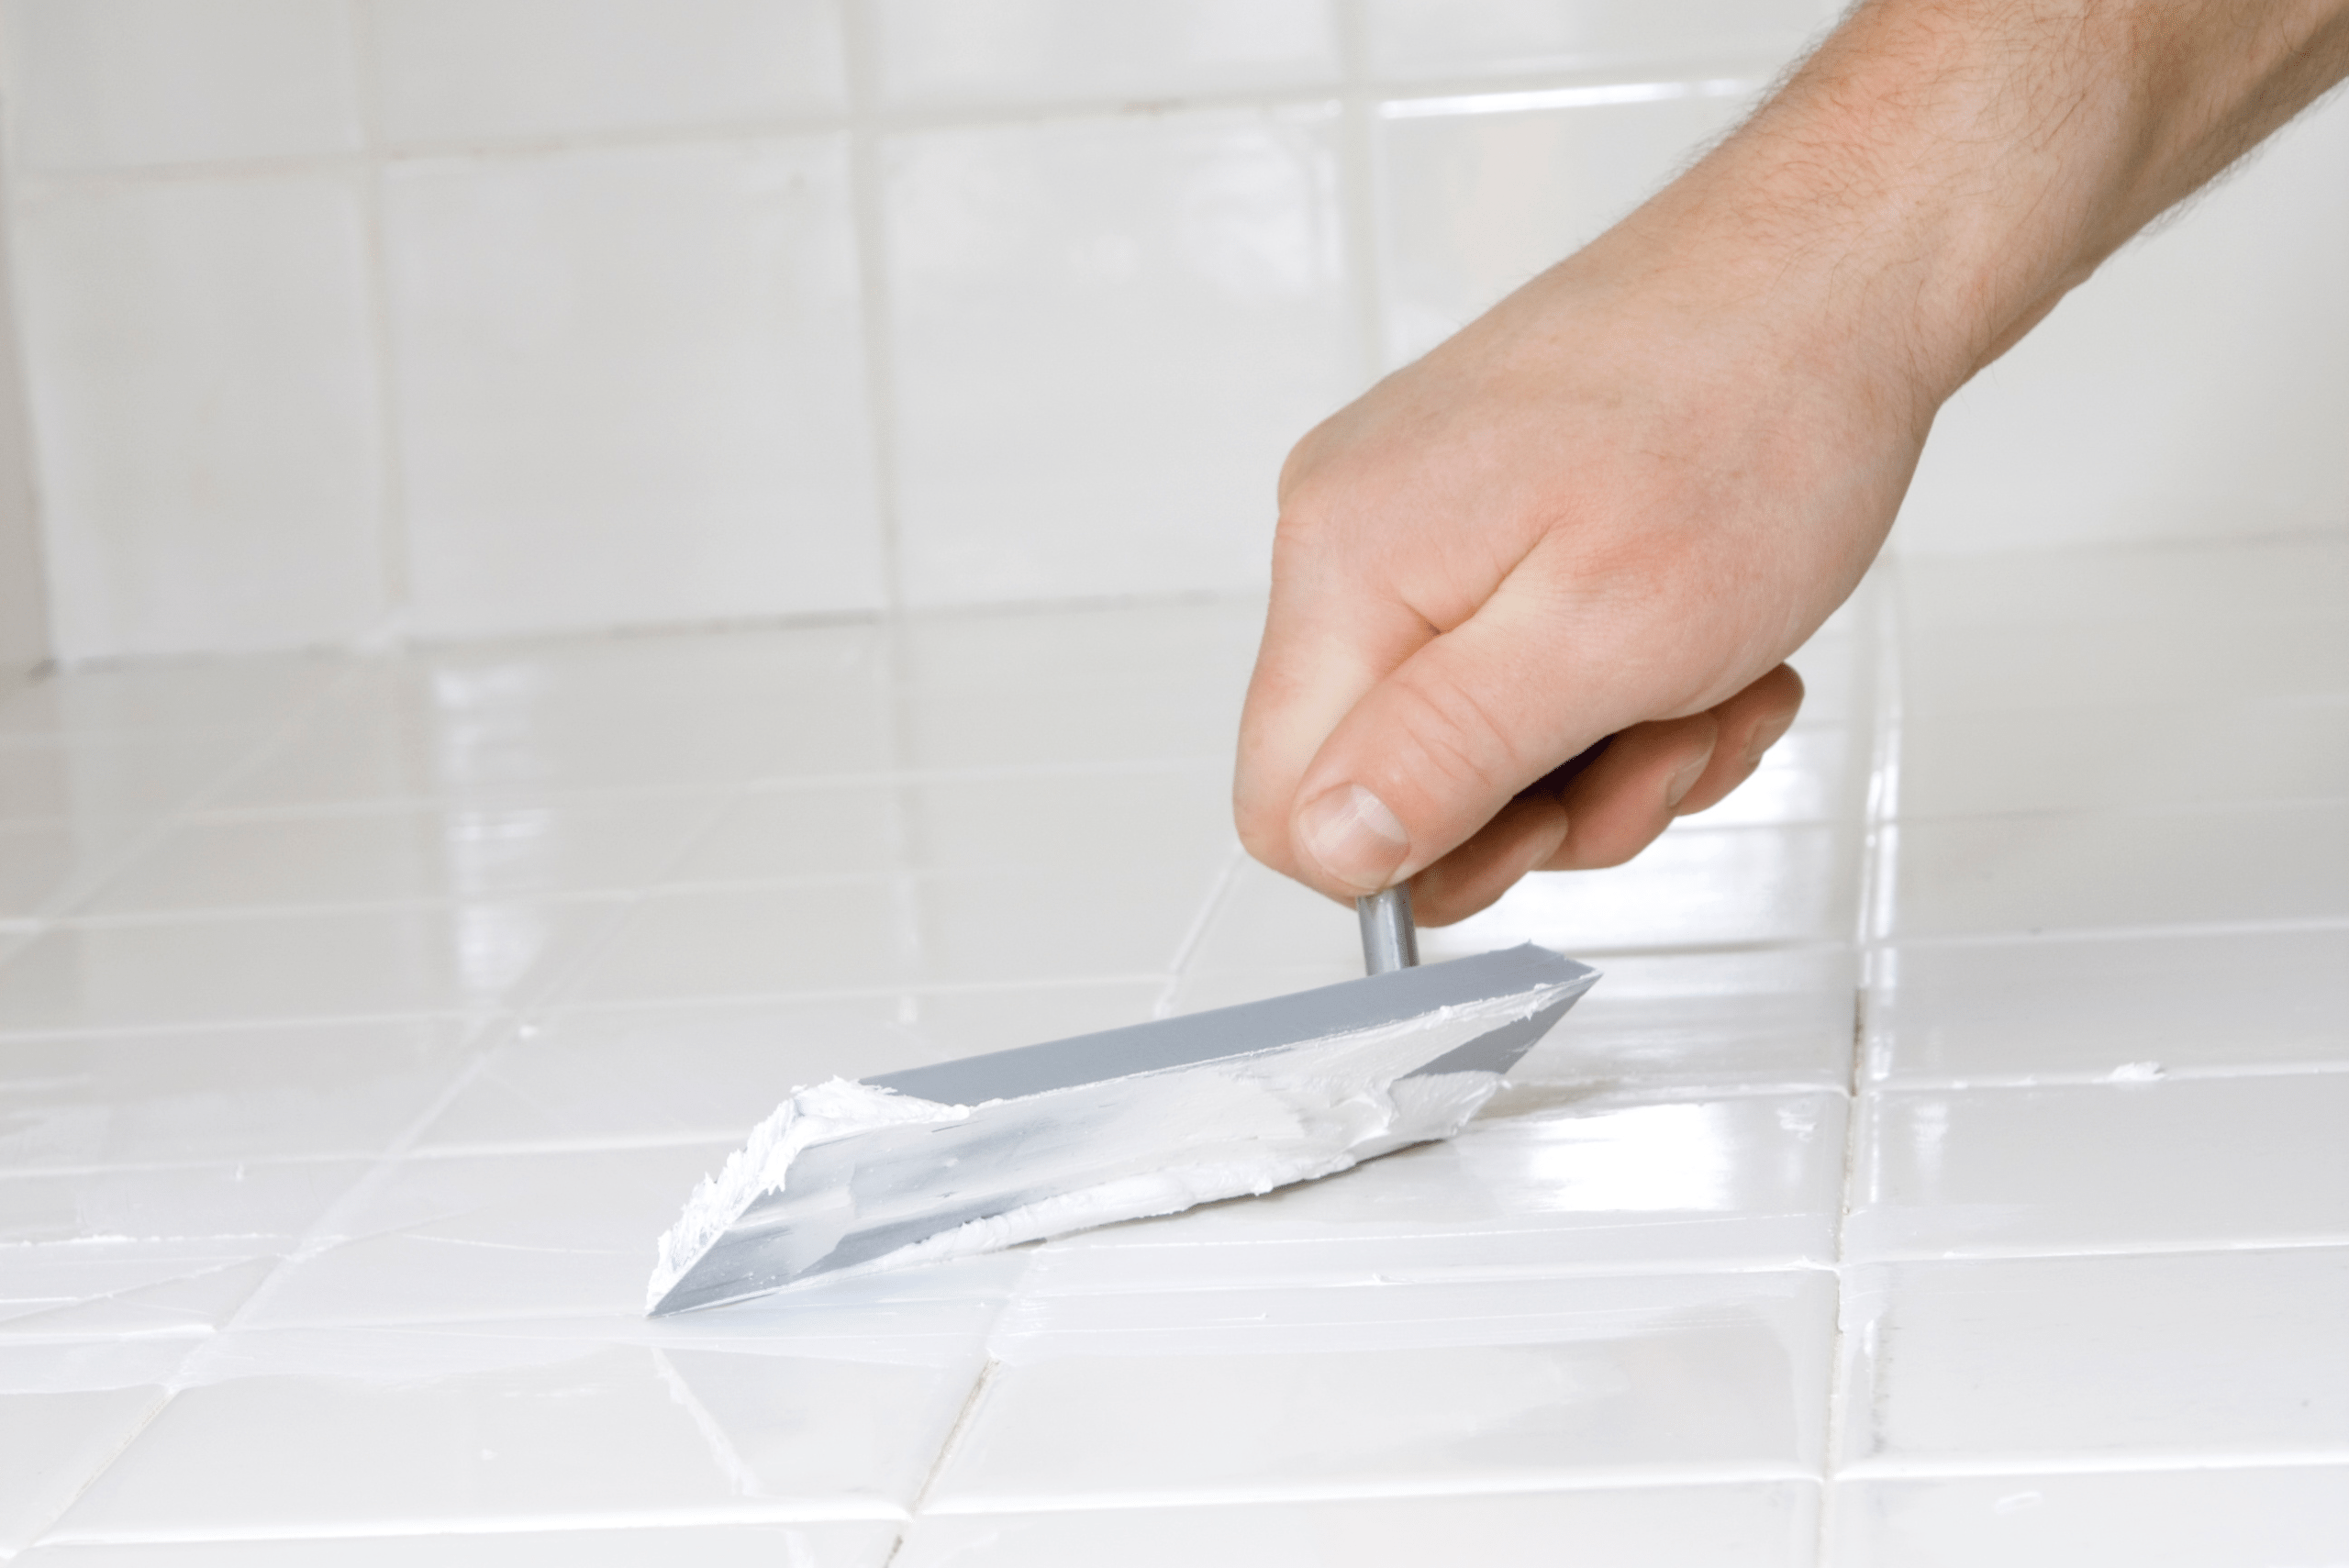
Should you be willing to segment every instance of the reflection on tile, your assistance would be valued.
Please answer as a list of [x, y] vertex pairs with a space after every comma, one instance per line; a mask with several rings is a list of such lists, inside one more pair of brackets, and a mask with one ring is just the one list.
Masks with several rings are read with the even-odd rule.
[[406, 1159], [338, 1217], [340, 1240], [295, 1266], [245, 1319], [255, 1326], [406, 1322], [482, 1318], [640, 1313], [657, 1239], [675, 1218], [697, 1180], [718, 1168], [732, 1144], [673, 1148]]
[[885, 1568], [900, 1531], [893, 1522], [645, 1526], [631, 1521], [626, 1529], [497, 1530], [469, 1535], [436, 1529], [427, 1535], [283, 1540], [186, 1541], [45, 1547], [18, 1558], [18, 1568], [634, 1568], [645, 1562], [689, 1564], [701, 1568]]
[[1775, 61], [1791, 57], [1812, 33], [1833, 20], [1837, 7], [1821, 0], [1682, 0], [1669, 5], [1631, 6], [1522, 0], [1369, 0], [1365, 12], [1372, 70], [1386, 80], [1492, 72], [1533, 73], [1639, 66], [1656, 70], [1727, 58]]
[[2164, 813], [2023, 816], [1903, 823], [1898, 829], [1897, 931], [1904, 937], [1965, 934], [2015, 935], [2051, 929], [2139, 929], [2169, 924], [2208, 924], [2349, 918], [2349, 801]]
[[1247, 1200], [1078, 1235], [1042, 1248], [1022, 1289], [1030, 1295], [1406, 1282], [1440, 1278], [1504, 1278], [1655, 1267], [1831, 1265], [1843, 1160], [1843, 1098], [1829, 1094], [1635, 1105], [1585, 1105], [1537, 1088], [1505, 1091], [1458, 1139], [1401, 1151], [1337, 1175]]
[[0, 1490], [0, 1554], [22, 1548], [63, 1510], [165, 1401], [165, 1390], [152, 1385], [92, 1391], [0, 1394], [0, 1474], [8, 1478]]
[[1871, 1095], [1854, 1162], [1855, 1187], [1844, 1236], [1849, 1255], [1859, 1258], [2079, 1251], [2143, 1247], [2191, 1248], [2324, 1240], [2349, 1242], [2349, 1146], [2336, 1134], [2349, 1120], [2349, 1071], [2344, 1073], [1975, 1091], [1920, 1090]]
[[2165, 1256], [1864, 1265], [1846, 1273], [1844, 1460], [1927, 1467], [1997, 1460], [2025, 1468], [2066, 1455], [2103, 1462], [2319, 1451], [2337, 1455], [2349, 1429], [2349, 1338], [2339, 1331], [2349, 1307], [2349, 1247], [2168, 1254]]
[[560, 963], [606, 916], [602, 906], [584, 902], [567, 905], [473, 904], [453, 908], [293, 914], [54, 928], [0, 964], [0, 1032], [143, 1028], [476, 1009], [521, 995]]
[[1894, 948], [1877, 955], [1867, 1018], [1870, 1073], [1879, 1081], [2017, 1079], [2131, 1071], [2222, 1071], [2316, 1062], [2349, 1062], [2349, 927], [2303, 930], [1991, 942]]
[[453, 1021], [387, 1020], [380, 1022], [229, 1027], [214, 1031], [11, 1040], [0, 1055], [0, 1161], [8, 1169], [377, 1154], [440, 1094], [462, 1062], [470, 1029]]
[[[1449, 99], [1472, 112], [1426, 115], [1411, 102], [1385, 106], [1375, 131], [1381, 185], [1379, 241], [1387, 298], [1386, 357], [1389, 368], [1414, 361], [1520, 284], [1586, 244], [1669, 180], [1700, 148], [1741, 119], [1762, 81], [1740, 79], [1712, 93], [1676, 83], [1664, 90], [1687, 92], [1658, 100], [1495, 113], [1507, 100]], [[1458, 41], [1461, 6], [1453, 6], [1441, 31]]]
[[89, 170], [153, 164], [352, 152], [362, 145], [350, 18], [344, 7], [307, 5], [299, 0], [117, 0], [99, 6], [82, 0], [18, 0], [9, 6], [8, 91], [15, 156], [37, 168]]
[[2153, 1473], [2024, 1474], [1846, 1482], [1839, 1489], [1830, 1561], [1837, 1568], [1941, 1568], [1947, 1564], [1997, 1562], [2006, 1568], [2071, 1568], [2088, 1562], [2127, 1562], [2142, 1568], [2228, 1568], [2243, 1563], [2318, 1563], [2334, 1560], [2349, 1533], [2349, 1466], [2335, 1465], [2164, 1471]]
[[[117, 1537], [291, 1535], [342, 1530], [356, 1519], [414, 1532], [525, 1520], [538, 1528], [650, 1522], [661, 1513], [690, 1511], [701, 1523], [774, 1517], [795, 1500], [818, 1518], [885, 1519], [901, 1517], [977, 1369], [961, 1358], [932, 1365], [804, 1358], [749, 1345], [706, 1349], [539, 1340], [518, 1347], [511, 1362], [435, 1376], [364, 1373], [364, 1345], [353, 1345], [344, 1376], [261, 1373], [183, 1391], [58, 1524], [51, 1540]], [[266, 1358], [268, 1335], [252, 1335], [249, 1353]]]
[[199, 735], [151, 741], [99, 740], [72, 742], [0, 741], [0, 821], [70, 823], [94, 852], [108, 852], [168, 811], [189, 802], [228, 777], [256, 751], [257, 741], [235, 736]]
[[1130, 0], [1113, 7], [1065, 0], [884, 0], [874, 7], [884, 100], [893, 106], [930, 106], [942, 104], [1117, 98], [1159, 100], [1222, 91], [1333, 85], [1340, 75], [1335, 20], [1327, 0]]
[[326, 815], [202, 817], [184, 824], [77, 908], [80, 914], [113, 915], [419, 901], [450, 901], [632, 889], [661, 874], [713, 810], [708, 801], [690, 797], [573, 804], [553, 808], [385, 807]]
[[1979, 628], [1960, 626], [1912, 629], [1906, 638], [1902, 704], [1907, 713], [2007, 712], [2159, 702], [2176, 715], [2241, 703], [2245, 693], [2256, 693], [2262, 704], [2343, 695], [2349, 679], [2349, 616], [2330, 618], [2275, 617], [2244, 621], [2207, 636], [2182, 635], [2176, 621], [2166, 617], [2099, 623], [2088, 620], [2009, 626], [1987, 638]]
[[1278, 465], [1290, 443], [1357, 389], [1361, 373], [1341, 251], [1336, 114], [1319, 108], [1205, 111], [899, 133], [884, 148], [906, 597], [921, 605], [1255, 589], [1265, 579]]
[[[991, 1348], [1006, 1364], [986, 1388], [929, 1497], [937, 1511], [1017, 1510], [1066, 1498], [1133, 1503], [1389, 1495], [1402, 1485], [1434, 1492], [1534, 1489], [1557, 1480], [1731, 1469], [1775, 1476], [1818, 1462], [1821, 1383], [1835, 1305], [1831, 1275], [1753, 1273], [1275, 1291], [1247, 1290], [1041, 1298], [1015, 1307]], [[1149, 1422], [1103, 1422], [1100, 1411], [1151, 1409]]]
[[1304, 1564], [1345, 1564], [1352, 1568], [1416, 1568], [1437, 1562], [1516, 1568], [1570, 1558], [1614, 1563], [1735, 1562], [1755, 1568], [1792, 1568], [1809, 1564], [1816, 1529], [1816, 1489], [1804, 1482], [1698, 1487], [1665, 1486], [1443, 1497], [1360, 1497], [1334, 1503], [1286, 1502], [1227, 1507], [1126, 1507], [1027, 1514], [930, 1515], [916, 1522], [892, 1568], [1189, 1568], [1210, 1562], [1230, 1568], [1292, 1568]]
[[1461, 956], [1530, 940], [1573, 954], [1765, 942], [1812, 942], [1848, 940], [1854, 917], [1856, 847], [1846, 827], [1711, 829], [1699, 817], [1675, 827], [1628, 865], [1606, 871], [1534, 873], [1485, 912], [1422, 937], [1421, 954], [1431, 960]]
[[1857, 962], [1841, 947], [1755, 952], [1697, 953], [1611, 957], [1602, 961], [1599, 984], [1509, 1074], [1514, 1082], [1616, 1086], [1634, 1092], [1667, 1084], [1737, 1086], [1809, 1084], [1843, 1088], [1851, 1080]]
[[846, 88], [837, 12], [826, 0], [617, 0], [584, 7], [557, 0], [373, 0], [370, 11], [385, 132], [395, 145], [707, 126], [844, 107]]
[[391, 165], [384, 217], [416, 629], [438, 637], [872, 609], [884, 600], [873, 495], [843, 135], [599, 148], [512, 161], [426, 160]]
[[[1905, 818], [2180, 806], [2240, 806], [2349, 795], [2349, 693], [2331, 697], [2184, 708], [2176, 704], [1990, 711], [1926, 712], [1905, 720], [1902, 731], [1899, 813]], [[2191, 746], [2176, 743], [2181, 733], [2194, 737]]]
[[1161, 987], [1154, 982], [925, 995], [907, 994], [832, 1002], [768, 1002], [571, 1012], [526, 1022], [423, 1136], [426, 1148], [739, 1139], [796, 1088], [835, 1076], [858, 1078], [928, 1062], [1118, 1027], [1149, 1018]]
[[54, 651], [66, 660], [345, 644], [374, 628], [386, 606], [379, 543], [380, 433], [367, 308], [365, 232], [356, 183], [335, 171], [212, 180], [104, 183], [62, 187], [15, 203], [13, 238], [50, 578]]

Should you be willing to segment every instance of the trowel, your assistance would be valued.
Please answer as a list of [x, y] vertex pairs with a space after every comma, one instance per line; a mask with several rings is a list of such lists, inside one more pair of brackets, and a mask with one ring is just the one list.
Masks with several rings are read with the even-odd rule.
[[808, 1284], [992, 1250], [1326, 1176], [1403, 1146], [1452, 1137], [1502, 1086], [1503, 1076], [1599, 977], [1597, 970], [1531, 945], [1420, 967], [1407, 884], [1357, 902], [1368, 976], [1290, 995], [796, 1091], [692, 1196], [682, 1218], [662, 1240], [647, 1302], [653, 1316], [711, 1307]]

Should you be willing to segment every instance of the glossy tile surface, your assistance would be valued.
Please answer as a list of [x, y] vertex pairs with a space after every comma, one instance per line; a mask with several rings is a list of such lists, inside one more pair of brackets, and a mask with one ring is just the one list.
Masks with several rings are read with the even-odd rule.
[[2139, 766], [2123, 672], [1970, 654], [1986, 627], [2060, 662], [2068, 613], [2125, 651], [2213, 583], [2229, 679], [2321, 710], [2335, 550], [2056, 558], [2026, 591], [1979, 563], [1903, 562], [1802, 651], [1806, 711], [1753, 789], [1618, 872], [1544, 878], [1425, 945], [1431, 957], [1524, 939], [1573, 944], [1605, 977], [1461, 1137], [1266, 1196], [655, 1323], [638, 1315], [653, 1240], [688, 1193], [790, 1089], [1350, 979], [1360, 968], [1353, 915], [1243, 859], [1226, 815], [1230, 744], [1262, 606], [1250, 599], [431, 649], [406, 655], [135, 667], [37, 682], [0, 699], [0, 1550], [42, 1564], [773, 1562], [820, 1564], [1542, 1562], [1828, 1563], [2329, 1562], [2349, 1426], [2346, 913], [2332, 911], [2331, 828], [2348, 797], [2312, 730], [2231, 769]]

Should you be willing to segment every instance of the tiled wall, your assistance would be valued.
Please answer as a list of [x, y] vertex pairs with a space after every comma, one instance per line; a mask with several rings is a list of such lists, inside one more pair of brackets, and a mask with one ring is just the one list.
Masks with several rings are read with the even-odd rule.
[[[17, 281], [56, 648], [67, 660], [875, 610], [924, 605], [1246, 590], [1262, 583], [1278, 458], [1313, 420], [1613, 218], [1724, 126], [1832, 14], [1831, 0], [7, 0], [0, 13]], [[2335, 106], [2082, 300], [1954, 409], [1911, 509], [1914, 544], [1933, 549], [2159, 533], [2310, 529], [2349, 518], [2349, 296], [2331, 284], [2349, 239], [2349, 106]]]
[[0, 693], [44, 662], [50, 651], [47, 604], [37, 516], [30, 479], [27, 425], [12, 291], [7, 287], [6, 204], [0, 199]]

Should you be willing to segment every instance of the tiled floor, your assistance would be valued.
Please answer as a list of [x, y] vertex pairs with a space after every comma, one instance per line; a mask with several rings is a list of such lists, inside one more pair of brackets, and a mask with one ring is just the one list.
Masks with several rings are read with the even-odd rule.
[[48, 1565], [637, 1563], [870, 1565], [1610, 1563], [2305, 1565], [2349, 1561], [2349, 546], [2343, 542], [1914, 563], [1883, 573], [1799, 659], [1813, 693], [1801, 724], [1742, 795], [1620, 872], [1538, 881], [1426, 947], [1440, 958], [1531, 936], [1599, 962], [1609, 976], [1466, 1134], [1318, 1184], [999, 1255], [650, 1324], [637, 1313], [653, 1240], [694, 1182], [791, 1087], [1286, 990], [1356, 973], [1352, 917], [1242, 860], [1223, 802], [1255, 609], [1214, 604], [517, 646], [361, 662], [280, 660], [98, 671], [23, 686], [0, 701], [0, 1555]]

